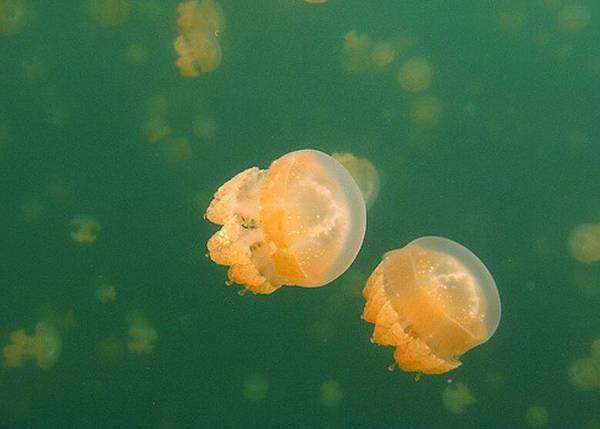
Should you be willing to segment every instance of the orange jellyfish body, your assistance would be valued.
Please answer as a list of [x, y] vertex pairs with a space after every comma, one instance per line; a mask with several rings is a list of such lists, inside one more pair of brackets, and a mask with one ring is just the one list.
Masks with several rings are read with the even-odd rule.
[[403, 371], [430, 374], [440, 374], [451, 370], [462, 364], [457, 358], [470, 349], [488, 340], [496, 329], [500, 319], [500, 301], [494, 280], [484, 264], [470, 251], [458, 243], [439, 237], [422, 237], [402, 248], [388, 252], [369, 278], [363, 292], [366, 302], [363, 314], [365, 320], [375, 324], [373, 341], [381, 345], [395, 346], [394, 359]]
[[302, 150], [286, 154], [272, 163], [267, 171], [253, 167], [240, 173], [219, 188], [206, 213], [208, 220], [223, 227], [207, 242], [210, 258], [216, 263], [229, 266], [228, 277], [231, 282], [240, 284], [255, 293], [271, 293], [283, 285], [294, 285], [306, 287], [318, 287], [331, 282], [345, 271], [355, 259], [363, 240], [366, 226], [366, 207], [360, 190], [346, 169], [329, 155], [315, 150]]

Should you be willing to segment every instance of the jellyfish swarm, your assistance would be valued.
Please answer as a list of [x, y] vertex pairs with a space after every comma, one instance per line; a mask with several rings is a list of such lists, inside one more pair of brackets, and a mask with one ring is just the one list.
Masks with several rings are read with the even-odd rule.
[[494, 280], [484, 264], [471, 252], [460, 244], [441, 237], [422, 237], [402, 248], [388, 252], [369, 278], [363, 292], [366, 302], [363, 314], [365, 320], [375, 324], [373, 341], [381, 345], [396, 346], [394, 358], [401, 369], [408, 372], [419, 372], [429, 374], [440, 374], [456, 368], [462, 363], [457, 358], [470, 349], [488, 340], [496, 329], [500, 318], [500, 301]]
[[274, 161], [266, 171], [253, 167], [240, 173], [219, 188], [205, 213], [208, 220], [223, 227], [207, 242], [210, 258], [216, 263], [229, 266], [228, 277], [231, 282], [241, 284], [254, 293], [270, 294], [283, 285], [295, 285], [305, 287], [318, 287], [331, 282], [345, 271], [355, 259], [363, 240], [366, 226], [366, 208], [360, 190], [348, 171], [329, 155], [315, 150], [302, 150], [289, 153]]
[[188, 77], [198, 76], [200, 72], [210, 72], [216, 69], [221, 61], [221, 50], [218, 40], [224, 25], [224, 16], [218, 4], [212, 0], [191, 0], [179, 4], [177, 8], [178, 12], [177, 26], [179, 34], [174, 43], [175, 49], [179, 55], [176, 64], [183, 76]]
[[62, 338], [60, 334], [51, 324], [45, 322], [41, 322], [36, 325], [34, 336], [28, 336], [25, 331], [21, 329], [14, 331], [10, 334], [11, 344], [4, 347], [3, 351], [6, 367], [23, 367], [25, 358], [33, 358], [36, 360], [38, 367], [45, 370], [51, 368], [56, 362], [60, 356], [62, 349]]

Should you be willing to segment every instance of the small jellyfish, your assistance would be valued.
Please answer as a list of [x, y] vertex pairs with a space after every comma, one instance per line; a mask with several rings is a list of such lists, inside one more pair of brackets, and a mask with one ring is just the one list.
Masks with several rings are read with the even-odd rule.
[[62, 338], [60, 334], [52, 324], [45, 322], [41, 322], [36, 325], [34, 335], [29, 337], [26, 333], [25, 330], [21, 329], [14, 331], [10, 334], [11, 343], [4, 347], [3, 351], [6, 367], [22, 367], [26, 358], [34, 358], [38, 367], [45, 370], [51, 368], [56, 363], [62, 352]]
[[155, 143], [161, 141], [165, 139], [171, 135], [171, 128], [166, 120], [161, 116], [157, 115], [149, 118], [146, 122], [144, 126], [144, 133], [147, 141], [151, 143]]
[[90, 245], [95, 243], [97, 236], [101, 229], [100, 223], [93, 217], [85, 215], [80, 215], [75, 217], [71, 221], [71, 225], [73, 229], [70, 234], [73, 241], [76, 243], [83, 245]]
[[396, 54], [393, 46], [390, 42], [382, 41], [374, 44], [371, 50], [370, 56], [372, 61], [376, 67], [381, 68], [385, 67], [393, 62]]
[[584, 263], [600, 262], [600, 224], [583, 224], [574, 228], [569, 235], [568, 242], [569, 251], [572, 257], [577, 260]]
[[28, 14], [26, 3], [24, 0], [0, 0], [0, 35], [13, 35], [19, 32], [24, 27], [27, 22]]
[[457, 358], [474, 347], [487, 341], [494, 334], [500, 319], [500, 301], [494, 280], [484, 264], [471, 252], [460, 244], [441, 237], [421, 237], [402, 248], [387, 252], [368, 280], [363, 292], [366, 302], [362, 317], [367, 321], [375, 324], [373, 341], [381, 345], [395, 346], [394, 359], [403, 371], [430, 374], [440, 374], [451, 370], [462, 364]]
[[231, 282], [240, 284], [255, 293], [270, 294], [283, 285], [295, 285], [305, 287], [323, 286], [340, 276], [354, 260], [362, 244], [366, 226], [366, 208], [359, 188], [348, 171], [338, 162], [327, 154], [314, 150], [302, 150], [289, 153], [274, 161], [268, 169], [250, 168], [238, 174], [219, 188], [205, 213], [208, 220], [223, 227], [208, 240], [209, 257], [216, 263], [229, 266], [228, 277]]
[[586, 28], [589, 24], [591, 16], [588, 8], [584, 5], [576, 3], [570, 3], [562, 7], [558, 13], [558, 21], [560, 29], [565, 32], [579, 32]]
[[217, 128], [216, 122], [212, 117], [200, 115], [193, 120], [192, 127], [194, 135], [199, 139], [205, 141], [210, 141], [214, 139], [216, 134]]
[[221, 63], [221, 51], [218, 39], [223, 31], [224, 23], [224, 16], [220, 7], [214, 0], [191, 0], [179, 4], [177, 8], [178, 14], [177, 25], [179, 34], [174, 43], [175, 49], [179, 56], [176, 63], [182, 75], [186, 77], [193, 77], [198, 76], [200, 72], [204, 73], [214, 71]]
[[445, 409], [453, 414], [459, 415], [464, 413], [469, 406], [473, 405], [476, 401], [469, 388], [462, 382], [448, 385], [444, 390], [442, 394], [442, 399]]
[[367, 208], [371, 207], [377, 198], [380, 186], [380, 181], [378, 171], [368, 159], [358, 158], [350, 153], [333, 153], [331, 156], [343, 165], [348, 170], [359, 187], [364, 198]]
[[127, 46], [125, 54], [125, 58], [130, 65], [138, 66], [143, 64], [147, 62], [149, 57], [148, 49], [143, 44], [139, 43], [132, 43]]
[[158, 335], [155, 329], [141, 312], [135, 311], [128, 315], [129, 324], [128, 333], [130, 339], [127, 344], [127, 349], [131, 354], [140, 355], [144, 355], [151, 354], [154, 350]]
[[398, 75], [398, 80], [402, 89], [408, 92], [418, 93], [428, 88], [431, 82], [433, 75], [433, 70], [430, 62], [423, 57], [413, 57], [404, 62], [401, 66]]
[[371, 47], [371, 42], [369, 36], [366, 34], [361, 34], [354, 30], [353, 30], [344, 34], [344, 46], [343, 44], [344, 59], [343, 66], [346, 72], [351, 73], [361, 73], [368, 69], [370, 59]]

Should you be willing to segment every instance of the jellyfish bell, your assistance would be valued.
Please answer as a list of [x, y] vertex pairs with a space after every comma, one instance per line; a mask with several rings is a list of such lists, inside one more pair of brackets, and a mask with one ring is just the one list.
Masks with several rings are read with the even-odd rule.
[[48, 369], [55, 365], [62, 352], [62, 338], [57, 329], [50, 324], [45, 322], [41, 322], [36, 325], [35, 332], [32, 343], [32, 353], [36, 360], [38, 367], [42, 369]]
[[323, 286], [340, 276], [354, 260], [362, 243], [366, 227], [366, 209], [360, 190], [350, 174], [341, 164], [327, 154], [314, 150], [301, 150], [289, 153], [274, 161], [266, 171], [253, 167], [240, 173], [219, 188], [205, 213], [208, 220], [223, 227], [207, 242], [210, 258], [216, 263], [229, 266], [228, 277], [231, 282], [240, 284], [255, 293], [271, 293], [284, 285], [311, 287]]
[[367, 159], [357, 157], [350, 153], [333, 153], [331, 156], [345, 167], [350, 173], [360, 189], [365, 201], [367, 208], [370, 208], [374, 203], [378, 195], [380, 187], [380, 180], [378, 172], [374, 165]]
[[499, 323], [501, 310], [498, 292], [493, 278], [483, 263], [469, 250], [456, 242], [440, 237], [421, 237], [402, 248], [388, 252], [369, 278], [363, 292], [366, 302], [363, 314], [365, 320], [375, 324], [373, 339], [377, 344], [396, 346], [394, 357], [402, 371], [440, 374], [458, 367], [461, 363], [457, 358], [472, 348], [487, 341], [494, 333]]

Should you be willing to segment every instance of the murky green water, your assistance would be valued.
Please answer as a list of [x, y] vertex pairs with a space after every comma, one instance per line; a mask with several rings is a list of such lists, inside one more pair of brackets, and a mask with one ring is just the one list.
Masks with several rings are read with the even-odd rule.
[[[584, 374], [599, 384], [585, 385], [569, 376], [574, 361], [590, 357], [593, 340], [600, 338], [600, 264], [579, 262], [568, 253], [569, 232], [582, 223], [600, 223], [600, 9], [594, 1], [571, 2], [558, 0], [484, 2], [332, 0], [319, 6], [296, 0], [220, 1], [227, 24], [219, 37], [223, 61], [214, 72], [184, 79], [175, 66], [176, 1], [130, 0], [129, 11], [91, 14], [89, 3], [0, 0], [0, 15], [23, 4], [26, 10], [20, 23], [0, 19], [0, 166], [2, 182], [0, 205], [0, 347], [9, 346], [12, 332], [23, 328], [30, 337], [39, 321], [51, 325], [61, 339], [61, 354], [49, 369], [41, 369], [31, 354], [16, 364], [5, 356], [0, 369], [0, 428], [203, 428], [207, 427], [490, 428], [531, 427], [600, 428], [600, 362]], [[202, 218], [215, 189], [239, 171], [255, 165], [265, 168], [277, 157], [300, 148], [350, 152], [373, 161], [381, 177], [380, 196], [369, 211], [367, 232], [361, 252], [348, 272], [320, 290], [285, 287], [270, 296], [238, 295], [239, 286], [225, 287], [226, 269], [206, 259], [205, 241], [218, 229]], [[420, 377], [386, 369], [393, 362], [392, 349], [369, 343], [373, 326], [361, 320], [363, 284], [384, 253], [423, 235], [441, 235], [465, 244], [484, 261], [496, 279], [504, 308], [500, 325], [492, 340], [462, 356], [463, 366], [445, 375]], [[349, 67], [343, 37], [353, 30], [375, 42], [389, 42], [397, 55], [385, 66]], [[402, 91], [397, 78], [402, 63], [415, 56], [425, 58], [434, 73], [427, 89], [417, 93]], [[443, 405], [442, 392], [463, 382], [475, 400], [458, 416]], [[100, 225], [80, 244], [71, 237], [73, 219], [83, 214]], [[548, 422], [531, 418], [525, 418], [531, 406], [544, 406]], [[98, 10], [111, 4], [97, 0]]]

